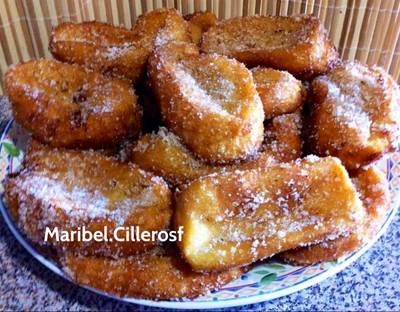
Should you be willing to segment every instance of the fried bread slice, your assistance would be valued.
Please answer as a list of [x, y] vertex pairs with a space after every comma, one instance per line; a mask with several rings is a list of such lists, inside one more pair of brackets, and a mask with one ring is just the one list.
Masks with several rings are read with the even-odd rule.
[[[162, 230], [169, 227], [172, 212], [171, 203], [171, 193], [164, 180], [140, 169], [135, 165], [122, 162], [94, 151], [79, 151], [55, 149], [35, 143], [28, 149], [24, 170], [5, 179], [5, 199], [13, 216], [23, 230], [32, 241], [41, 245], [51, 246], [60, 251], [65, 250], [87, 255], [97, 255], [111, 257], [116, 257], [135, 254], [153, 247], [156, 242], [134, 241], [136, 242], [118, 241], [112, 238], [117, 227], [137, 226], [142, 231]], [[82, 231], [84, 227], [94, 235], [95, 231], [107, 232], [109, 239], [95, 240], [72, 239], [72, 231]], [[46, 243], [46, 231], [55, 231], [59, 233], [58, 237], [48, 234]], [[66, 231], [70, 234], [67, 241], [61, 238]]]
[[75, 23], [70, 22], [62, 23], [53, 29], [50, 38], [49, 49], [54, 58], [63, 62], [74, 63], [78, 64], [90, 69], [115, 77], [123, 77], [136, 82], [143, 73], [145, 68], [145, 64], [151, 49], [151, 42], [143, 40], [130, 30], [123, 27], [118, 27], [105, 23], [94, 21], [89, 22]]
[[292, 113], [301, 108], [304, 102], [306, 93], [301, 81], [294, 78], [289, 72], [276, 70], [269, 68], [256, 67], [251, 70], [253, 75], [254, 81], [261, 100], [263, 104], [264, 110], [265, 118], [269, 119], [283, 114]]
[[200, 177], [216, 172], [221, 171], [241, 169], [251, 169], [265, 166], [273, 162], [286, 162], [294, 160], [301, 157], [302, 143], [300, 130], [301, 128], [301, 117], [299, 113], [294, 113], [276, 117], [266, 128], [264, 143], [260, 152], [252, 159], [237, 164], [226, 166], [212, 166], [204, 162], [197, 158], [190, 152], [179, 138], [165, 128], [161, 127], [157, 133], [146, 134], [139, 139], [136, 143], [129, 146], [125, 149], [127, 155], [127, 159], [137, 164], [142, 168], [155, 174], [162, 177], [173, 185], [182, 185]]
[[12, 105], [13, 116], [22, 127], [31, 132], [33, 137], [38, 140], [56, 147], [83, 148], [100, 148], [116, 146], [122, 139], [138, 135], [141, 127], [141, 115], [136, 95], [127, 80], [107, 78], [101, 74], [86, 70], [80, 66], [61, 63], [56, 61], [43, 59], [30, 61], [11, 67], [5, 76], [5, 89]]
[[53, 56], [60, 61], [71, 63], [76, 63], [85, 67], [113, 77], [122, 77], [137, 82], [142, 76], [145, 70], [147, 60], [154, 46], [156, 39], [183, 40], [190, 41], [190, 36], [187, 24], [175, 9], [160, 9], [140, 16], [132, 30], [96, 21], [77, 23], [62, 23], [53, 29], [50, 38], [49, 48]]
[[170, 300], [178, 298], [194, 298], [208, 291], [217, 289], [235, 279], [239, 277], [245, 272], [245, 268], [235, 268], [222, 272], [201, 273], [195, 272], [180, 258], [179, 253], [174, 247], [160, 246], [146, 253], [116, 260], [99, 257], [77, 257], [72, 254], [67, 254], [63, 261], [64, 268], [77, 283], [92, 287], [120, 297], [137, 297], [158, 300]]
[[126, 147], [127, 159], [138, 165], [142, 168], [164, 178], [167, 181], [173, 185], [179, 185], [184, 184], [197, 178], [219, 170], [219, 168], [205, 163], [198, 159], [191, 153], [177, 136], [162, 126], [157, 133], [144, 134], [136, 143]]
[[266, 168], [214, 174], [200, 178], [191, 183], [178, 194], [176, 200], [175, 227], [184, 226], [183, 241], [178, 242], [182, 255], [194, 270], [203, 271], [222, 270], [240, 265], [245, 265], [271, 256], [277, 253], [300, 246], [332, 239], [353, 231], [359, 221], [364, 219], [364, 210], [355, 188], [346, 171], [337, 158], [308, 157], [291, 163], [271, 165]]
[[330, 155], [339, 157], [348, 170], [353, 170], [377, 160], [385, 154], [392, 151], [397, 147], [399, 134], [399, 113], [400, 97], [399, 88], [395, 81], [381, 68], [374, 66], [370, 67], [356, 62], [348, 62], [334, 68], [329, 74], [317, 78], [313, 81], [311, 89], [312, 97], [311, 117], [308, 123], [310, 127], [310, 139], [309, 146], [313, 152], [319, 155]]
[[208, 29], [216, 24], [218, 20], [214, 13], [207, 11], [203, 12], [196, 12], [192, 14], [185, 15], [184, 17], [188, 22], [192, 38], [192, 42], [197, 45], [200, 45], [203, 33], [207, 31]]
[[338, 54], [331, 43], [323, 26], [317, 18], [312, 16], [304, 15], [300, 16], [257, 16], [235, 17], [218, 23], [203, 34], [201, 49], [208, 53], [219, 53], [236, 59], [250, 67], [259, 66], [270, 67], [281, 70], [286, 70], [298, 78], [309, 79], [328, 70], [337, 62]]
[[195, 45], [183, 43], [173, 43], [157, 48], [149, 60], [149, 71], [150, 83], [156, 95], [164, 123], [170, 131], [178, 135], [193, 153], [200, 158], [212, 163], [227, 163], [246, 158], [256, 153], [260, 147], [263, 139], [263, 125], [264, 115], [261, 101], [256, 91], [251, 73], [241, 63], [223, 56], [213, 55], [201, 55]]
[[278, 256], [286, 262], [294, 263], [300, 265], [308, 265], [319, 262], [335, 260], [358, 249], [372, 238], [377, 232], [382, 224], [383, 219], [390, 206], [390, 195], [388, 181], [380, 169], [372, 166], [364, 169], [360, 169], [353, 179], [354, 183], [362, 201], [366, 214], [365, 220], [360, 220], [358, 229], [347, 236], [343, 236], [333, 240], [323, 242], [318, 244], [286, 251]]
[[139, 37], [144, 39], [151, 44], [151, 50], [156, 46], [164, 45], [169, 42], [191, 42], [191, 36], [188, 24], [177, 10], [175, 9], [160, 8], [146, 13], [138, 17], [138, 18], [132, 30]]

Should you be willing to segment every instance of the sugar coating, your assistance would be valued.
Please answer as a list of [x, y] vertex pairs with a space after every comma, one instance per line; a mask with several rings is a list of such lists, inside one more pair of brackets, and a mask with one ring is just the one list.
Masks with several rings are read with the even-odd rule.
[[349, 169], [354, 169], [372, 162], [386, 153], [393, 150], [397, 143], [399, 135], [399, 124], [397, 116], [399, 112], [400, 98], [399, 88], [392, 78], [380, 68], [375, 66], [369, 67], [356, 62], [347, 62], [333, 70], [327, 75], [317, 78], [312, 85], [314, 104], [312, 112], [311, 123], [312, 132], [311, 136], [312, 144], [316, 152], [323, 155], [331, 155], [339, 157]]
[[325, 29], [317, 18], [305, 15], [300, 15], [295, 17], [271, 16], [257, 16], [235, 17], [218, 23], [212, 27], [203, 35], [201, 47], [203, 51], [217, 53], [230, 56], [252, 67], [258, 65], [288, 71], [298, 77], [308, 79], [326, 71], [336, 62], [337, 54], [329, 40]]
[[243, 64], [223, 56], [212, 54], [207, 55], [199, 54], [198, 48], [194, 44], [180, 43], [174, 43], [157, 48], [154, 54], [149, 61], [149, 74], [150, 82], [158, 100], [162, 118], [167, 128], [172, 132], [181, 137], [190, 150], [198, 157], [206, 160], [210, 163], [227, 163], [245, 158], [256, 153], [261, 144], [263, 128], [263, 115], [262, 104], [254, 86], [252, 76]]
[[187, 263], [183, 262], [179, 255], [179, 251], [172, 247], [163, 245], [155, 248], [149, 252], [138, 255], [116, 260], [96, 257], [77, 257], [71, 254], [67, 254], [63, 261], [64, 268], [69, 274], [72, 277], [80, 283], [101, 289], [109, 293], [124, 297], [137, 297], [154, 299], [159, 300], [165, 299], [192, 298], [216, 289], [229, 282], [239, 277], [242, 273], [246, 271], [246, 268], [235, 268], [219, 272], [214, 272], [204, 273], [194, 272]]
[[62, 63], [57, 61], [40, 59], [19, 64], [7, 72], [5, 80], [5, 86], [12, 106], [13, 116], [20, 125], [31, 133], [35, 139], [53, 146], [98, 148], [112, 145], [131, 135], [136, 135], [140, 130], [140, 112], [136, 96], [128, 81], [117, 79], [110, 79], [98, 73], [83, 68], [77, 65]]
[[220, 173], [202, 177], [183, 188], [177, 199], [176, 224], [185, 226], [186, 230], [181, 247], [186, 260], [197, 269], [208, 270], [248, 263], [271, 256], [276, 253], [302, 245], [314, 243], [348, 234], [365, 215], [355, 189], [342, 165], [338, 159], [310, 156], [292, 163], [273, 164], [264, 168], [249, 170], [237, 170], [233, 172]]
[[[65, 230], [75, 230], [84, 226], [102, 229], [102, 225], [107, 226], [111, 234], [115, 227], [136, 225], [145, 230], [160, 230], [168, 227], [171, 215], [170, 199], [171, 195], [167, 185], [162, 178], [154, 176], [129, 163], [123, 163], [111, 157], [106, 156], [94, 151], [70, 151], [51, 149], [44, 147], [35, 147], [27, 154], [25, 168], [14, 177], [7, 178], [5, 186], [6, 190], [6, 200], [10, 205], [13, 213], [21, 227], [34, 242], [41, 244], [47, 244], [43, 241], [46, 227], [53, 228], [58, 227], [60, 231]], [[80, 251], [91, 254], [109, 255], [113, 249], [116, 257], [119, 251], [124, 252], [124, 246], [114, 243], [104, 241], [97, 244], [97, 248], [93, 251], [92, 243], [79, 243], [76, 248]], [[66, 244], [52, 241], [48, 244], [67, 249], [75, 249]], [[131, 242], [131, 246], [126, 249], [132, 248], [137, 251]]]
[[230, 171], [241, 169], [263, 168], [274, 162], [286, 162], [295, 160], [301, 156], [302, 144], [301, 135], [302, 121], [299, 113], [294, 113], [275, 117], [266, 128], [264, 142], [259, 153], [248, 159], [242, 162], [238, 161], [230, 165], [220, 166], [214, 166], [207, 164], [204, 160], [197, 157], [191, 152], [180, 138], [168, 130], [164, 127], [160, 127], [157, 133], [146, 134], [142, 137], [134, 144], [127, 148], [126, 152], [128, 159], [139, 165], [141, 167], [163, 177], [173, 185], [182, 185], [200, 177], [206, 175], [221, 171]]
[[331, 261], [339, 258], [356, 250], [368, 242], [374, 237], [381, 226], [385, 215], [390, 206], [390, 194], [386, 177], [381, 170], [374, 166], [359, 170], [352, 179], [362, 201], [366, 216], [358, 222], [358, 226], [351, 232], [334, 239], [328, 239], [322, 242], [290, 250], [280, 254], [280, 258], [288, 262], [300, 265], [307, 265], [322, 261]]
[[[383, 191], [380, 183], [370, 184], [358, 195], [338, 159], [310, 155], [300, 160], [302, 146], [300, 113], [278, 116], [267, 122], [262, 147], [262, 126], [254, 131], [253, 125], [262, 125], [263, 117], [259, 95], [247, 87], [261, 84], [249, 75], [239, 75], [248, 71], [243, 64], [218, 54], [225, 54], [251, 65], [266, 65], [280, 68], [286, 64], [296, 66], [286, 69], [303, 78], [325, 72], [335, 60], [336, 55], [326, 36], [326, 31], [317, 19], [309, 16], [281, 17], [245, 17], [208, 25], [212, 28], [204, 36], [203, 49], [217, 54], [200, 55], [195, 53], [168, 55], [163, 48], [172, 42], [188, 42], [186, 22], [173, 10], [161, 9], [142, 16], [132, 30], [94, 22], [64, 25], [65, 29], [57, 34], [53, 31], [50, 48], [55, 57], [63, 61], [74, 62], [113, 77], [123, 77], [135, 82], [143, 73], [147, 59], [154, 49], [153, 60], [159, 58], [153, 69], [159, 73], [150, 82], [158, 96], [166, 128], [161, 127], [158, 132], [143, 136], [132, 148], [131, 153], [147, 158], [160, 156], [161, 163], [151, 159], [145, 164], [133, 159], [140, 166], [161, 176], [154, 176], [131, 163], [121, 164], [116, 160], [92, 151], [78, 152], [53, 151], [32, 153], [28, 158], [27, 165], [18, 175], [7, 180], [7, 200], [16, 202], [20, 226], [35, 240], [34, 230], [57, 224], [74, 227], [100, 220], [113, 225], [123, 225], [141, 220], [145, 226], [163, 215], [167, 215], [161, 229], [169, 224], [169, 190], [163, 178], [180, 187], [177, 191], [177, 222], [188, 224], [186, 237], [193, 235], [194, 240], [181, 246], [183, 254], [194, 269], [205, 270], [219, 268], [221, 272], [196, 273], [179, 257], [177, 249], [170, 253], [165, 245], [139, 255], [120, 258], [119, 249], [113, 254], [100, 252], [96, 257], [84, 257], [69, 253], [63, 254], [64, 269], [77, 281], [120, 296], [135, 296], [159, 299], [191, 297], [219, 287], [240, 275], [243, 269], [227, 270], [230, 266], [247, 264], [295, 247], [319, 247], [326, 250], [339, 241], [344, 241], [354, 237], [357, 222], [366, 220], [359, 198], [368, 206], [373, 206], [375, 193]], [[328, 101], [340, 103], [331, 110], [332, 119], [351, 130], [362, 147], [366, 146], [375, 132], [394, 134], [399, 131], [392, 121], [376, 122], [364, 104], [373, 102], [377, 94], [384, 89], [382, 101], [391, 102], [389, 117], [398, 115], [398, 86], [384, 77], [377, 78], [364, 72], [363, 66], [345, 64], [351, 80], [344, 85], [328, 75], [318, 78], [319, 83], [326, 86]], [[92, 79], [71, 88], [70, 82], [48, 77], [38, 70], [36, 77], [61, 100], [78, 105], [80, 114], [68, 121], [73, 129], [83, 125], [95, 115], [113, 113], [115, 101], [121, 101], [121, 93], [107, 83], [87, 96]], [[282, 71], [284, 76], [274, 93], [275, 101], [283, 103], [288, 89], [293, 89], [297, 79]], [[27, 85], [22, 92], [34, 102], [41, 103], [47, 94], [40, 88]], [[219, 145], [212, 156], [197, 151], [192, 142], [208, 146], [221, 139], [232, 140]], [[195, 129], [202, 127], [212, 139], [202, 143], [201, 131], [194, 134], [178, 130], [180, 126]], [[232, 148], [244, 148], [245, 153], [236, 155], [227, 161], [222, 159]], [[169, 82], [176, 97], [160, 92]], [[302, 104], [302, 97], [292, 108], [277, 114], [292, 112]], [[113, 116], [112, 120], [118, 125], [123, 121], [123, 116]], [[288, 62], [282, 62], [280, 54], [294, 57]], [[82, 47], [85, 52], [78, 56], [76, 46]], [[389, 138], [390, 143], [397, 142], [397, 134]], [[238, 136], [250, 134], [247, 142]], [[338, 149], [343, 143], [329, 142]], [[264, 81], [267, 88], [272, 89], [272, 83]]]

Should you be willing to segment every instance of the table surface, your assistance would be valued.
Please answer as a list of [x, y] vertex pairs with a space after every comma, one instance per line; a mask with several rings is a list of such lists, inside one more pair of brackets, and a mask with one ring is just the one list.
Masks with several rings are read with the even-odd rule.
[[[400, 216], [398, 212], [388, 230], [372, 248], [353, 264], [341, 272], [317, 285], [291, 295], [263, 303], [238, 307], [237, 311], [244, 310], [249, 311], [282, 310], [369, 310], [400, 311]], [[131, 304], [123, 304], [111, 299], [107, 299], [75, 286], [52, 273], [35, 260], [19, 245], [10, 232], [0, 216], [0, 310], [33, 310], [37, 311], [50, 310], [116, 310], [120, 311], [133, 310], [153, 310], [155, 309]]]

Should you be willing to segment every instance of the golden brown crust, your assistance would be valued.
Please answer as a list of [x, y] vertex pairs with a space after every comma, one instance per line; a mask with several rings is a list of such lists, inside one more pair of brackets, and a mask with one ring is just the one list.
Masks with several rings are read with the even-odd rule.
[[219, 170], [219, 167], [209, 165], [199, 160], [191, 153], [177, 136], [167, 130], [163, 127], [156, 133], [146, 134], [139, 139], [137, 143], [126, 147], [127, 159], [138, 165], [145, 170], [152, 172], [157, 175], [162, 177], [173, 185], [179, 185], [184, 184], [197, 178]]
[[289, 162], [297, 159], [302, 156], [302, 149], [303, 143], [301, 135], [303, 123], [301, 113], [302, 112], [298, 111], [293, 113], [279, 116], [273, 118], [269, 125], [266, 126], [265, 140], [263, 146], [263, 150], [265, 153], [269, 153], [280, 162]]
[[59, 232], [77, 230], [85, 226], [87, 230], [93, 232], [99, 230], [103, 232], [106, 225], [108, 232], [108, 237], [112, 238], [114, 229], [119, 226], [139, 226], [141, 231], [146, 230], [161, 230], [168, 227], [172, 213], [171, 204], [171, 193], [163, 180], [141, 170], [133, 164], [127, 164], [93, 151], [78, 151], [53, 149], [35, 143], [28, 150], [25, 163], [26, 167], [19, 173], [6, 179], [5, 184], [5, 198], [14, 217], [31, 240], [39, 244], [52, 246], [59, 250], [63, 249], [90, 255], [112, 256], [131, 255], [153, 247], [155, 242], [148, 242], [88, 241], [76, 241], [70, 242], [58, 241], [54, 238], [49, 238], [49, 242], [44, 242], [46, 226], [52, 231], [57, 227]]
[[122, 77], [133, 81], [137, 81], [144, 71], [147, 59], [151, 50], [151, 41], [144, 40], [128, 29], [121, 27], [116, 27], [109, 24], [93, 21], [88, 22], [76, 23], [69, 22], [60, 24], [53, 29], [50, 37], [49, 48], [54, 58], [61, 61], [71, 63], [75, 63], [96, 71], [115, 77]]
[[362, 201], [366, 214], [365, 220], [360, 220], [360, 225], [356, 231], [347, 236], [341, 237], [335, 240], [323, 242], [319, 244], [287, 251], [279, 255], [281, 259], [287, 262], [294, 263], [298, 265], [308, 265], [319, 262], [326, 261], [331, 261], [337, 259], [358, 249], [375, 235], [382, 223], [383, 218], [390, 206], [390, 193], [387, 179], [381, 171], [375, 167], [362, 169], [356, 174], [353, 180]]
[[251, 70], [253, 75], [254, 81], [261, 100], [263, 104], [265, 117], [267, 119], [280, 115], [293, 112], [299, 109], [304, 103], [306, 92], [300, 81], [293, 77], [290, 73], [269, 68], [256, 67]]
[[290, 162], [300, 158], [302, 154], [302, 148], [303, 142], [301, 137], [302, 119], [300, 112], [299, 111], [294, 113], [278, 116], [272, 119], [270, 123], [266, 125], [263, 144], [259, 153], [251, 159], [242, 162], [238, 164], [230, 165], [224, 167], [223, 171], [247, 170], [252, 169], [265, 169], [270, 165], [276, 163], [281, 163]]
[[305, 247], [296, 248], [291, 250], [286, 251], [278, 255], [279, 258], [288, 263], [296, 265], [309, 265], [323, 261], [332, 261], [359, 248], [362, 244], [358, 235], [352, 234], [347, 235], [349, 236], [342, 236], [336, 239]]
[[53, 29], [50, 37], [49, 48], [53, 56], [60, 61], [79, 64], [85, 67], [102, 73], [112, 77], [122, 77], [137, 82], [142, 76], [145, 70], [147, 60], [154, 46], [156, 39], [161, 36], [163, 40], [190, 41], [189, 29], [186, 23], [175, 9], [160, 9], [140, 16], [132, 30], [96, 21], [77, 23], [62, 23]]
[[392, 78], [380, 68], [374, 66], [370, 67], [357, 63], [348, 62], [333, 69], [328, 75], [319, 77], [312, 82], [312, 102], [311, 115], [309, 123], [311, 132], [309, 146], [316, 153], [320, 155], [330, 155], [338, 157], [350, 171], [370, 163], [387, 153], [393, 151], [397, 145], [399, 128], [398, 116], [400, 101], [400, 95], [398, 86]]
[[212, 27], [203, 35], [202, 44], [202, 50], [209, 53], [218, 53], [233, 57], [251, 67], [259, 65], [287, 71], [299, 78], [308, 79], [325, 72], [337, 61], [338, 55], [327, 36], [326, 31], [318, 19], [311, 16], [296, 16], [292, 17], [276, 16], [248, 16], [246, 17], [235, 17], [225, 21], [218, 22], [216, 26]]
[[214, 172], [231, 170], [260, 168], [274, 162], [288, 162], [300, 158], [302, 149], [301, 130], [301, 117], [298, 112], [291, 114], [283, 115], [275, 118], [266, 128], [265, 141], [260, 152], [252, 159], [237, 164], [226, 166], [212, 166], [196, 158], [186, 147], [178, 137], [163, 127], [156, 133], [146, 134], [139, 139], [137, 143], [126, 147], [127, 159], [137, 164], [144, 169], [162, 177], [173, 185], [182, 185], [198, 178]]
[[64, 265], [65, 269], [78, 283], [99, 289], [113, 295], [124, 297], [137, 297], [158, 300], [171, 300], [175, 298], [194, 298], [211, 290], [215, 290], [237, 278], [246, 270], [242, 268], [234, 268], [224, 272], [202, 273], [193, 272], [188, 264], [181, 259], [178, 252], [175, 248], [167, 247], [158, 247], [147, 253], [117, 260], [103, 258], [87, 257], [78, 257], [68, 254], [64, 260]]
[[198, 179], [191, 183], [178, 194], [176, 200], [175, 227], [184, 226], [183, 240], [177, 243], [184, 257], [193, 268], [200, 271], [220, 270], [239, 265], [247, 264], [299, 246], [319, 242], [352, 232], [357, 225], [359, 220], [364, 218], [364, 208], [345, 169], [337, 158], [319, 158], [314, 156], [288, 164], [271, 165], [265, 168], [214, 174]]
[[208, 29], [216, 24], [218, 20], [216, 16], [211, 12], [206, 11], [204, 12], [196, 12], [192, 14], [185, 15], [184, 17], [188, 22], [192, 38], [192, 42], [197, 45], [201, 43], [202, 36]]
[[370, 167], [359, 169], [352, 177], [354, 183], [366, 210], [367, 214], [366, 223], [368, 229], [364, 234], [367, 239], [372, 237], [379, 229], [382, 219], [390, 207], [390, 194], [388, 181], [384, 173], [377, 166], [370, 166]]
[[152, 50], [156, 46], [165, 44], [169, 42], [191, 42], [191, 38], [189, 30], [188, 23], [183, 18], [177, 10], [161, 8], [162, 9], [157, 9], [139, 16], [132, 30], [135, 34], [151, 43]]
[[[4, 196], [11, 215], [32, 242], [55, 252], [64, 269], [77, 283], [95, 288], [113, 295], [161, 300], [192, 298], [218, 288], [238, 277], [248, 269], [250, 264], [278, 254], [282, 260], [302, 265], [333, 260], [354, 251], [376, 235], [390, 206], [388, 182], [377, 167], [365, 167], [398, 145], [400, 92], [394, 80], [380, 68], [353, 63], [339, 63], [337, 53], [320, 21], [313, 16], [246, 16], [219, 22], [212, 12], [199, 12], [183, 17], [175, 9], [158, 9], [140, 16], [131, 30], [99, 22], [63, 23], [52, 30], [49, 46], [54, 57], [62, 62], [46, 60], [30, 61], [11, 68], [4, 79], [16, 121], [32, 133], [34, 139], [28, 147], [21, 171], [7, 176], [4, 182]], [[174, 213], [174, 227], [184, 229], [183, 240], [173, 245], [155, 241], [115, 240], [115, 230], [119, 227], [122, 238], [130, 235], [125, 230], [132, 226], [140, 227], [140, 232], [168, 230]], [[326, 158], [310, 155], [302, 160], [302, 106], [305, 100], [305, 87], [299, 79], [312, 80], [307, 135], [312, 152]], [[83, 228], [90, 232], [106, 232], [109, 240], [82, 240], [77, 237]], [[46, 231], [55, 229], [65, 238], [44, 240]], [[132, 84], [141, 87], [142, 102], [138, 104]], [[158, 128], [158, 133], [145, 134], [130, 146], [129, 139]], [[141, 130], [141, 106], [146, 112], [146, 126]], [[175, 188], [175, 198], [164, 179]], [[64, 232], [76, 237], [66, 242]], [[128, 144], [121, 152], [120, 143]]]
[[251, 73], [240, 63], [222, 56], [214, 55], [200, 55], [196, 46], [192, 44], [180, 44], [174, 43], [158, 48], [149, 60], [149, 72], [150, 82], [158, 101], [163, 120], [169, 130], [180, 136], [189, 149], [199, 157], [209, 162], [224, 163], [246, 158], [256, 153], [262, 143], [264, 115], [261, 102], [254, 86]]
[[136, 96], [128, 81], [117, 79], [107, 79], [103, 75], [85, 70], [77, 65], [65, 64], [49, 60], [37, 60], [19, 64], [8, 71], [5, 78], [5, 87], [12, 105], [12, 109], [15, 120], [26, 129], [31, 132], [34, 138], [44, 143], [59, 147], [67, 147], [98, 148], [116, 145], [125, 137], [136, 136], [140, 130], [140, 112]]

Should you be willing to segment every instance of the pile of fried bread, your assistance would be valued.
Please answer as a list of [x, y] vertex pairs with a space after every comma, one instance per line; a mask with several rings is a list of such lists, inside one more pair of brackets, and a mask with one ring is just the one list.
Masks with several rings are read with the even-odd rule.
[[[251, 268], [252, 263], [270, 258], [301, 265], [333, 260], [359, 249], [375, 235], [390, 206], [387, 179], [374, 162], [396, 149], [398, 143], [400, 98], [398, 85], [383, 69], [354, 62], [341, 61], [323, 26], [317, 18], [310, 16], [258, 16], [238, 17], [220, 21], [211, 12], [199, 12], [183, 17], [175, 9], [159, 9], [140, 16], [131, 30], [99, 22], [63, 23], [53, 29], [48, 46], [54, 59], [33, 60], [12, 66], [5, 76], [5, 86], [15, 121], [31, 135], [22, 168], [5, 179], [5, 200], [12, 216], [30, 240], [55, 254], [61, 266], [77, 283], [93, 287], [113, 295], [164, 300], [195, 297], [232, 281]], [[145, 231], [173, 230], [183, 226], [182, 240], [176, 243], [111, 241], [61, 242], [54, 239], [44, 242], [45, 228], [57, 228], [70, 231], [84, 226], [93, 232], [106, 227], [111, 234], [116, 227], [138, 226]]]

